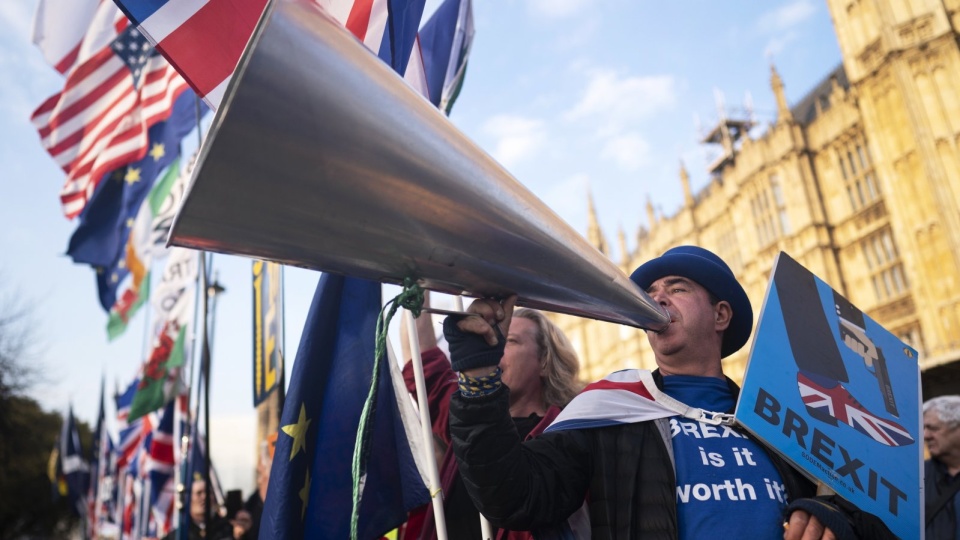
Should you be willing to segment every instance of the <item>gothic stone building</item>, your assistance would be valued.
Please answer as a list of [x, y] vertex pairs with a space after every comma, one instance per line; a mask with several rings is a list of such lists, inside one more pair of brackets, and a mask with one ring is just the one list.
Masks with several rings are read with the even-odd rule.
[[[925, 397], [960, 391], [960, 281], [960, 35], [960, 0], [828, 0], [844, 62], [798, 103], [788, 106], [780, 78], [773, 69], [771, 83], [778, 107], [777, 119], [761, 137], [750, 138], [750, 120], [722, 119], [703, 141], [722, 148], [720, 157], [710, 166], [711, 182], [695, 194], [684, 169], [679, 172], [686, 200], [671, 216], [660, 216], [647, 204], [648, 225], [637, 231], [635, 250], [627, 251], [624, 232], [619, 232], [620, 265], [625, 273], [677, 244], [698, 244], [723, 256], [745, 287], [758, 318], [775, 258], [781, 250], [788, 253], [873, 318], [919, 351]], [[642, 330], [563, 315], [554, 316], [582, 356], [584, 380], [594, 380], [624, 367], [654, 368], [653, 356]], [[735, 380], [741, 380], [750, 345], [725, 360], [725, 372]], [[600, 250], [609, 254], [591, 202], [588, 238]]]

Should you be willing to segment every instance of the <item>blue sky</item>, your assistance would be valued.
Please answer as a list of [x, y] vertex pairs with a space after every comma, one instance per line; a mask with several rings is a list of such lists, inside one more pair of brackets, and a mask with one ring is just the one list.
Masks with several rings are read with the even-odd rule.
[[[728, 108], [743, 108], [749, 101], [761, 126], [774, 120], [775, 104], [769, 83], [771, 61], [785, 81], [788, 102], [795, 103], [841, 61], [826, 3], [820, 0], [697, 2], [658, 2], [627, 0], [480, 0], [474, 5], [476, 33], [465, 85], [451, 116], [451, 121], [577, 230], [586, 231], [588, 191], [593, 195], [602, 226], [616, 258], [616, 232], [622, 226], [632, 250], [638, 226], [646, 223], [646, 198], [666, 216], [675, 213], [682, 199], [678, 170], [682, 159], [696, 188], [705, 185], [710, 151], [698, 143], [697, 119], [704, 130], [717, 120], [716, 95], [721, 95]], [[15, 298], [30, 308], [35, 324], [36, 363], [46, 379], [31, 391], [45, 408], [64, 411], [71, 402], [77, 416], [91, 423], [95, 419], [101, 375], [111, 389], [132, 379], [143, 356], [145, 318], [139, 314], [124, 337], [108, 344], [92, 271], [63, 255], [75, 224], [63, 218], [57, 196], [65, 177], [42, 148], [29, 120], [32, 110], [62, 86], [62, 78], [45, 63], [30, 39], [35, 0], [0, 2], [0, 158], [3, 164], [0, 203], [0, 303]], [[221, 450], [214, 436], [214, 452], [238, 471], [224, 482], [248, 490], [253, 476], [243, 472], [252, 460], [251, 323], [250, 260], [217, 255], [213, 265], [227, 292], [220, 298], [213, 346], [212, 417], [224, 434]], [[319, 273], [291, 268], [286, 274], [286, 348], [291, 364]]]

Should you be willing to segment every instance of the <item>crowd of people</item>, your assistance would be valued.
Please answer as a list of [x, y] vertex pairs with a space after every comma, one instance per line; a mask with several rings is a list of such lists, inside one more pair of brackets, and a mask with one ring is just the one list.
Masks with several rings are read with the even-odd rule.
[[[276, 435], [272, 435], [261, 446], [256, 469], [256, 488], [246, 500], [242, 500], [240, 490], [235, 490], [236, 498], [230, 497], [231, 493], [227, 493], [226, 505], [220, 506], [216, 497], [208, 497], [210, 492], [202, 475], [196, 474], [185, 482], [184, 488], [188, 494], [189, 519], [187, 536], [188, 540], [257, 540], [259, 536], [260, 521], [262, 514], [269, 481]], [[173, 529], [161, 540], [176, 540], [180, 538], [178, 529]], [[144, 540], [157, 540], [148, 538]]]
[[[723, 373], [723, 359], [745, 346], [752, 332], [753, 311], [745, 292], [726, 263], [710, 251], [694, 246], [679, 246], [639, 266], [630, 278], [670, 315], [665, 329], [646, 332], [658, 368], [652, 371], [625, 369], [584, 387], [576, 354], [565, 334], [538, 310], [515, 308], [516, 297], [475, 300], [464, 315], [446, 317], [440, 344], [429, 315], [423, 314], [416, 323], [441, 484], [447, 537], [453, 539], [612, 538], [704, 538], [719, 534], [724, 538], [847, 539], [896, 538], [880, 519], [835, 494], [817, 495], [815, 485], [759, 440], [734, 425], [718, 427], [680, 416], [668, 407], [654, 407], [636, 395], [664, 395], [673, 401], [708, 411], [732, 413], [740, 388]], [[929, 457], [925, 464], [926, 539], [960, 539], [960, 396], [940, 396], [923, 403], [923, 433]], [[204, 522], [205, 485], [201, 479], [191, 485], [190, 539], [257, 539], [271, 459], [260, 459], [257, 490], [240, 509]], [[392, 538], [430, 540], [437, 538], [432, 505], [416, 510]], [[707, 500], [682, 496], [683, 486], [701, 484], [727, 486]], [[404, 343], [404, 378], [411, 396], [417, 398], [409, 343]], [[751, 486], [766, 481], [781, 487], [784, 497], [756, 497]], [[721, 467], [712, 456], [744, 457], [749, 467]], [[690, 436], [724, 429], [723, 437]]]
[[[668, 407], [650, 411], [649, 402], [630, 395], [646, 392], [707, 411], [732, 413], [740, 388], [723, 373], [723, 359], [745, 346], [752, 332], [753, 310], [746, 293], [726, 263], [709, 250], [694, 246], [679, 246], [639, 266], [630, 278], [669, 314], [670, 322], [662, 331], [646, 331], [658, 368], [652, 371], [623, 370], [582, 388], [575, 353], [563, 333], [534, 309], [514, 309], [516, 298], [475, 300], [467, 310], [468, 316], [448, 316], [442, 328], [448, 355], [438, 345], [428, 316], [416, 321], [443, 492], [446, 527], [449, 538], [485, 538], [480, 521], [489, 520], [495, 538], [701, 538], [720, 533], [725, 537], [791, 538], [895, 538], [882, 521], [835, 494], [817, 495], [816, 486], [759, 440], [735, 426], [723, 426], [723, 437], [690, 437], [697, 433], [716, 433], [717, 427], [682, 417]], [[400, 538], [436, 539], [431, 508], [413, 514]], [[683, 486], [720, 485], [719, 495], [705, 500], [682, 496]], [[750, 467], [721, 467], [703, 456], [738, 456]], [[783, 497], [756, 497], [753, 487], [766, 481], [781, 488]], [[408, 362], [404, 372], [410, 392], [415, 396], [412, 368]], [[956, 531], [955, 506], [948, 505], [950, 519], [942, 526]]]

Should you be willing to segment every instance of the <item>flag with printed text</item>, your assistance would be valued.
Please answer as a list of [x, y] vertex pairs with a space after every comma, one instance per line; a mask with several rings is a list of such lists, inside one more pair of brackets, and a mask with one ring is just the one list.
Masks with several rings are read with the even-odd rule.
[[153, 319], [156, 323], [151, 351], [141, 368], [140, 380], [131, 404], [128, 420], [134, 419], [164, 406], [178, 394], [184, 385], [182, 370], [187, 361], [189, 328], [192, 324], [199, 258], [196, 251], [174, 247], [168, 257], [162, 278], [151, 293], [151, 304], [153, 308]]

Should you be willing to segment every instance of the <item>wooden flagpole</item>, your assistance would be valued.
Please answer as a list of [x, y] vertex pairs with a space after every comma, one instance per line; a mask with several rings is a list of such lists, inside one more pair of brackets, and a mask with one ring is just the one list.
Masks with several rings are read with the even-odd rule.
[[431, 495], [438, 540], [447, 540], [447, 535], [443, 502], [443, 495], [439, 480], [439, 474], [434, 449], [434, 444], [428, 398], [426, 387], [416, 324], [410, 311], [404, 310], [403, 315], [406, 319], [413, 372], [414, 372], [417, 395], [417, 400], [421, 423], [421, 431], [423, 443], [424, 460], [427, 466], [428, 482], [428, 489]]

